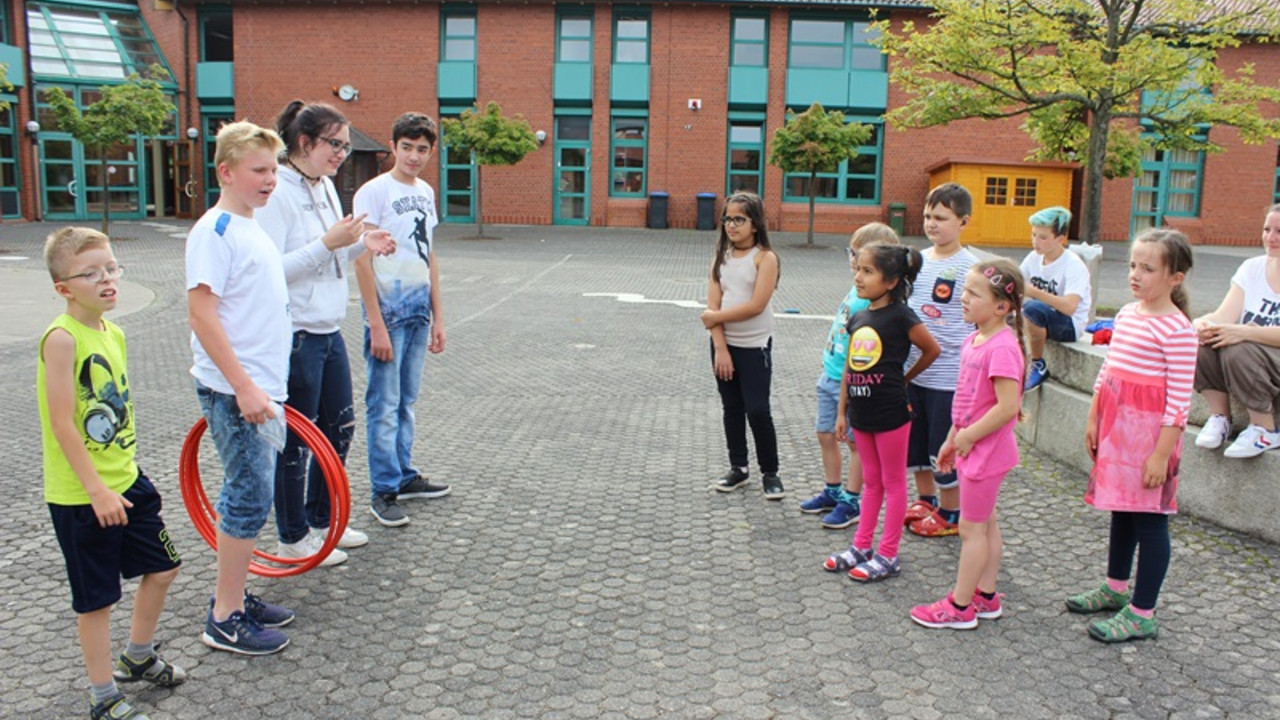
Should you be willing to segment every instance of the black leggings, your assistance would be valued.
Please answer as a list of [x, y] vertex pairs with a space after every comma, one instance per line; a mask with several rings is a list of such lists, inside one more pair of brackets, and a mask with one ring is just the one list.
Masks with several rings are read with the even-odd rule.
[[1132, 600], [1133, 607], [1144, 610], [1154, 610], [1170, 562], [1171, 546], [1167, 514], [1114, 511], [1112, 517], [1107, 577], [1116, 580], [1126, 580], [1130, 578], [1135, 550], [1139, 549], [1136, 578]]
[[[772, 338], [765, 348], [745, 348], [728, 346], [734, 369], [733, 377], [727, 381], [717, 379], [717, 387], [722, 400], [724, 428], [730, 463], [734, 467], [747, 467], [749, 463], [746, 430], [749, 423], [754, 438], [759, 466], [762, 473], [776, 473], [779, 468], [776, 432], [771, 414], [770, 399], [772, 366], [771, 357]], [[714, 345], [711, 352], [714, 363]]]

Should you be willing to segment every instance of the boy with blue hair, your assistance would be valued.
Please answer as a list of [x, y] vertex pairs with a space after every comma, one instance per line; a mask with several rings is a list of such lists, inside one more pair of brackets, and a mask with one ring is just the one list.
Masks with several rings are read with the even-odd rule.
[[1050, 339], [1059, 342], [1073, 342], [1083, 335], [1088, 318], [1092, 295], [1089, 271], [1081, 258], [1066, 249], [1071, 213], [1066, 208], [1055, 206], [1042, 209], [1029, 217], [1032, 230], [1033, 251], [1023, 259], [1020, 268], [1026, 281], [1023, 313], [1025, 317], [1030, 359], [1025, 387], [1029, 391], [1039, 386], [1050, 374], [1043, 357], [1046, 340]]

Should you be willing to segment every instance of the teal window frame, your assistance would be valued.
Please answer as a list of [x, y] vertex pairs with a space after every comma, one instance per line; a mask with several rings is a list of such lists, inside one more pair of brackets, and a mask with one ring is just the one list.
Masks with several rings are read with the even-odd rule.
[[[769, 16], [760, 13], [734, 12], [731, 16], [731, 32], [730, 65], [737, 67], [768, 67], [769, 47]], [[760, 39], [750, 38], [743, 38], [739, 36], [739, 21], [760, 21], [764, 27]], [[760, 62], [739, 62], [739, 49], [745, 49], [760, 47]]]
[[[167, 88], [177, 88], [174, 75], [142, 14], [137, 7], [112, 3], [59, 3], [46, 0], [38, 0], [27, 4], [28, 41], [33, 79], [47, 81], [77, 81], [107, 84], [124, 82], [132, 72], [148, 78], [151, 63], [161, 64], [170, 76], [160, 83]], [[122, 20], [137, 19], [133, 34], [121, 32]], [[59, 72], [55, 65], [61, 65], [65, 71]], [[134, 53], [139, 53], [146, 61], [141, 60]]]
[[12, 44], [10, 39], [11, 25], [9, 17], [9, 2], [0, 3], [0, 43], [8, 44]]
[[[594, 52], [594, 18], [590, 11], [558, 9], [556, 17], [557, 27], [556, 54], [555, 61], [558, 62], [590, 64], [593, 60]], [[586, 42], [587, 55], [585, 59], [566, 58], [563, 51], [565, 41], [574, 43], [581, 42]], [[565, 33], [565, 20], [574, 21], [585, 21], [587, 25], [586, 35], [570, 35]]]
[[[1199, 217], [1205, 155], [1204, 151], [1153, 148], [1144, 149], [1140, 173], [1134, 181], [1131, 222], [1131, 231], [1136, 233], [1149, 227], [1162, 227], [1167, 217]], [[1175, 177], [1189, 178], [1190, 182], [1173, 183]], [[1154, 200], [1154, 207], [1149, 207], [1142, 201], [1147, 198]], [[1196, 138], [1203, 140], [1205, 136]]]
[[[0, 212], [4, 218], [21, 218], [21, 167], [19, 157], [24, 146], [22, 138], [16, 130], [16, 112], [18, 97], [0, 93], [0, 102], [8, 102], [8, 107], [0, 111]], [[5, 211], [7, 205], [11, 210]]]
[[[477, 12], [475, 7], [453, 7], [445, 6], [441, 12], [441, 38], [440, 57], [442, 61], [471, 62], [477, 62], [478, 43]], [[451, 21], [470, 20], [470, 32], [450, 32]], [[469, 45], [469, 57], [456, 55], [456, 51], [450, 51], [451, 43]]]
[[[858, 205], [880, 205], [883, 188], [883, 147], [884, 123], [883, 118], [855, 116], [846, 116], [846, 122], [867, 124], [873, 127], [874, 133], [868, 144], [859, 147], [859, 157], [843, 161], [835, 172], [817, 173], [816, 177], [821, 186], [830, 183], [834, 194], [830, 195], [820, 194], [815, 197], [815, 203]], [[809, 173], [786, 173], [783, 178], [783, 201], [788, 202], [807, 202], [809, 198], [805, 192], [809, 178]], [[854, 183], [864, 185], [868, 181], [873, 182], [870, 197], [850, 197]], [[800, 194], [793, 193], [793, 182], [796, 188]]]
[[[728, 123], [728, 146], [726, 154], [726, 182], [725, 193], [726, 197], [736, 192], [745, 191], [753, 192], [763, 198], [764, 182], [763, 175], [764, 171], [766, 146], [766, 125], [763, 117], [743, 118], [730, 117]], [[742, 153], [756, 152], [756, 169], [735, 167], [735, 151]], [[759, 140], [751, 141], [735, 140], [734, 127], [749, 128], [757, 128], [759, 132]], [[735, 178], [754, 178], [754, 187], [734, 183]]]
[[205, 185], [205, 208], [212, 208], [217, 202], [220, 197], [220, 186], [218, 181], [216, 167], [214, 160], [216, 149], [216, 134], [222, 123], [235, 121], [234, 108], [229, 107], [223, 108], [201, 108], [201, 119], [203, 127], [203, 142], [204, 152], [203, 161]]
[[[811, 69], [881, 71], [886, 71], [886, 58], [871, 41], [879, 35], [871, 31], [872, 21], [868, 16], [843, 16], [795, 14], [790, 17], [788, 32], [788, 69]], [[839, 42], [833, 37], [822, 39], [797, 37], [797, 24], [816, 23], [842, 24]], [[811, 49], [827, 49], [827, 54], [832, 56], [830, 61], [824, 64], [816, 64], [797, 57], [797, 50]], [[840, 61], [835, 64], [832, 50], [839, 48]]]
[[[613, 19], [612, 60], [613, 64], [649, 64], [651, 55], [651, 42], [652, 30], [650, 13], [646, 9], [626, 8], [615, 8]], [[619, 35], [619, 26], [620, 22], [644, 22], [644, 58], [640, 60], [620, 60], [618, 49], [620, 43], [630, 44], [641, 42], [638, 38], [630, 36], [623, 37]]]
[[[647, 146], [649, 135], [649, 120], [647, 114], [643, 115], [622, 114], [615, 111], [610, 120], [610, 177], [609, 196], [614, 197], [645, 197], [647, 190]], [[619, 150], [631, 150], [640, 149], [640, 165], [620, 164], [620, 160], [626, 160], [629, 153], [619, 156]], [[641, 138], [619, 137], [619, 124], [635, 127], [638, 123], [641, 134]], [[639, 175], [638, 188], [627, 190], [628, 176]]]
[[[206, 40], [206, 26], [211, 18], [220, 18], [224, 17], [230, 20], [233, 13], [231, 6], [223, 4], [198, 5], [199, 41], [199, 62], [210, 62], [207, 51]], [[234, 38], [232, 38], [231, 47], [232, 57], [226, 60], [215, 60], [212, 62], [234, 62]]]

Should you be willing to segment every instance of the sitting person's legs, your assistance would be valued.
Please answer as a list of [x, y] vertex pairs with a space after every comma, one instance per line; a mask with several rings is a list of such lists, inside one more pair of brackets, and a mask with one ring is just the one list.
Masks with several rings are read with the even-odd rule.
[[1031, 364], [1028, 370], [1026, 390], [1034, 389], [1049, 376], [1049, 371], [1043, 357], [1046, 340], [1053, 340], [1059, 342], [1074, 342], [1077, 338], [1072, 318], [1058, 311], [1042, 301], [1036, 300], [1027, 300], [1023, 307], [1023, 315], [1026, 319], [1025, 328], [1027, 335]]
[[1230, 416], [1229, 398], [1234, 397], [1246, 406], [1251, 424], [1226, 451], [1227, 457], [1251, 457], [1280, 445], [1280, 435], [1277, 431], [1274, 417], [1275, 400], [1280, 394], [1280, 349], [1252, 342], [1243, 342], [1216, 348], [1201, 346], [1198, 353], [1194, 388], [1205, 398], [1212, 415], [1197, 440], [1197, 445], [1208, 448], [1218, 447], [1229, 432]]

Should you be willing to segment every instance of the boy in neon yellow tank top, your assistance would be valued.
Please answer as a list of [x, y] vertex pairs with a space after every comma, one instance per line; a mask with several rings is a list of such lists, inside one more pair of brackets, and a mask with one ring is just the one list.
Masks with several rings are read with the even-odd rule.
[[[83, 657], [91, 685], [90, 718], [146, 720], [146, 716], [130, 705], [115, 684], [143, 680], [165, 687], [182, 683], [187, 678], [183, 670], [158, 658], [153, 637], [168, 589], [181, 564], [160, 515], [161, 496], [135, 463], [136, 433], [127, 370], [127, 353], [123, 331], [102, 315], [115, 307], [122, 268], [115, 260], [108, 237], [94, 230], [68, 227], [49, 235], [43, 252], [56, 292], [66, 300], [66, 310], [48, 327], [40, 343], [37, 382], [43, 446], [44, 493], [67, 568]], [[112, 606], [121, 599], [121, 576], [142, 578], [136, 593], [128, 647], [112, 665], [109, 618]]]

